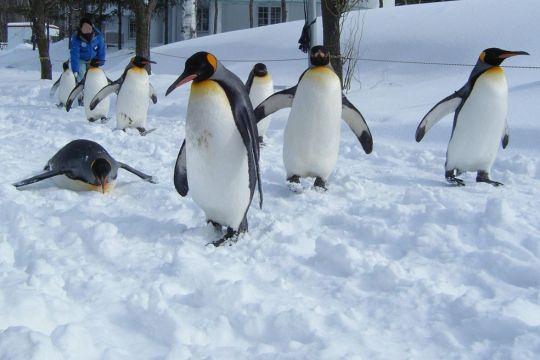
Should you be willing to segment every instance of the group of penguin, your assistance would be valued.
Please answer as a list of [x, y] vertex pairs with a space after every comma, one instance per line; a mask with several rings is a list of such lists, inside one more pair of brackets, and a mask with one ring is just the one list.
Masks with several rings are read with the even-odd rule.
[[63, 72], [51, 89], [51, 96], [56, 92], [58, 93], [59, 107], [64, 107], [69, 112], [75, 100], [82, 98], [86, 116], [89, 122], [101, 121], [105, 123], [108, 119], [107, 115], [109, 111], [110, 101], [107, 97], [113, 93], [117, 93], [116, 111], [117, 129], [124, 130], [131, 128], [137, 129], [141, 135], [146, 135], [155, 129], [146, 130], [146, 121], [149, 104], [145, 99], [151, 99], [153, 103], [157, 103], [157, 97], [153, 87], [149, 81], [149, 76], [145, 67], [151, 63], [156, 63], [141, 56], [136, 56], [131, 59], [120, 77], [115, 82], [109, 79], [101, 67], [103, 60], [99, 59], [91, 59], [89, 63], [88, 68], [80, 82], [76, 84], [74, 74], [69, 68], [69, 61], [63, 62]]
[[[340, 139], [340, 119], [344, 120], [356, 136], [366, 154], [372, 153], [373, 141], [368, 125], [359, 110], [343, 95], [339, 79], [330, 64], [330, 54], [324, 46], [316, 46], [310, 49], [310, 66], [303, 73], [294, 87], [274, 93], [272, 80], [264, 64], [255, 64], [246, 85], [209, 52], [198, 52], [187, 59], [183, 73], [167, 89], [166, 96], [179, 86], [192, 82], [187, 111], [184, 139], [175, 164], [174, 187], [183, 198], [189, 193], [205, 213], [207, 222], [212, 224], [219, 233], [226, 227], [225, 235], [212, 243], [216, 246], [236, 240], [239, 234], [248, 231], [247, 212], [257, 189], [261, 208], [263, 200], [259, 162], [261, 145], [271, 114], [283, 108], [291, 107], [284, 134], [283, 159], [288, 184], [292, 191], [301, 191], [300, 178], [314, 178], [314, 189], [326, 191], [326, 183], [336, 164]], [[508, 89], [504, 72], [500, 66], [505, 59], [517, 55], [530, 55], [525, 52], [491, 48], [483, 50], [466, 84], [456, 92], [437, 103], [423, 118], [416, 131], [416, 142], [420, 141], [431, 127], [446, 115], [454, 113], [454, 123], [446, 157], [445, 176], [449, 183], [460, 186], [466, 184], [456, 176], [466, 171], [477, 171], [476, 182], [485, 182], [497, 186], [503, 184], [489, 179], [489, 172], [497, 154], [499, 141], [505, 149], [509, 138], [506, 120]], [[77, 140], [63, 147], [48, 163], [44, 173], [14, 184], [17, 187], [59, 175], [105, 190], [106, 184], [115, 179], [118, 168], [123, 168], [152, 183], [152, 177], [113, 159], [101, 146], [87, 140]], [[104, 86], [89, 103], [92, 108], [112, 92], [118, 92], [118, 103], [134, 108], [134, 84], [146, 86], [147, 93], [136, 94], [155, 97], [153, 90], [141, 77], [134, 79], [148, 60], [140, 58], [132, 61], [120, 79]], [[132, 125], [120, 119], [141, 119], [140, 114], [127, 113], [118, 117], [119, 126]], [[131, 100], [120, 100], [121, 89], [131, 96]], [[67, 97], [66, 106], [77, 96], [72, 93]], [[148, 108], [138, 107], [139, 112]]]

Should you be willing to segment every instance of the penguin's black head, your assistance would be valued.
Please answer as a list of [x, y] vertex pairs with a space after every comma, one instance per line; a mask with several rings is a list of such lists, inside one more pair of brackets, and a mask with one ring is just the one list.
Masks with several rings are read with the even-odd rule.
[[267, 75], [268, 73], [267, 69], [265, 64], [261, 63], [258, 63], [254, 65], [253, 70], [254, 75], [258, 77], [263, 77]]
[[188, 82], [192, 81], [196, 82], [206, 80], [212, 77], [216, 71], [218, 66], [217, 58], [213, 54], [206, 52], [198, 52], [186, 60], [184, 72], [180, 76], [168, 89], [166, 93], [166, 96], [176, 88]]
[[63, 67], [63, 71], [65, 71], [69, 69], [69, 60], [65, 61], [62, 65]]
[[130, 62], [135, 66], [140, 68], [144, 68], [147, 65], [151, 63], [154, 64], [156, 64], [156, 62], [150, 60], [142, 56], [136, 55], [138, 56], [133, 57]]
[[103, 65], [105, 61], [100, 59], [94, 58], [90, 60], [89, 65], [92, 67], [99, 67]]
[[311, 48], [310, 53], [310, 63], [315, 66], [324, 66], [329, 64], [330, 60], [330, 54], [327, 48], [319, 45], [320, 46], [315, 46]]
[[479, 58], [483, 62], [493, 66], [499, 66], [505, 59], [513, 56], [522, 55], [530, 55], [526, 52], [522, 51], [510, 51], [504, 50], [497, 48], [488, 48], [481, 53]]
[[110, 162], [103, 158], [98, 158], [92, 162], [91, 167], [92, 172], [95, 177], [94, 185], [101, 186], [102, 193], [105, 193], [107, 186], [111, 179], [109, 177], [112, 168]]

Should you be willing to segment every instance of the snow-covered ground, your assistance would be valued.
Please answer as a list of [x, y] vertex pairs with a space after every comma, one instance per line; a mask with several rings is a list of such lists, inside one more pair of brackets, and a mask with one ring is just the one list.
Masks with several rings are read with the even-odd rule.
[[[189, 85], [164, 98], [165, 90], [183, 70], [184, 58], [201, 49], [212, 51], [244, 80], [254, 62], [265, 61], [277, 85], [291, 86], [308, 64], [296, 43], [303, 23], [296, 22], [197, 39], [153, 49], [154, 73], [151, 79], [159, 99], [149, 110], [149, 126], [158, 129], [146, 137], [114, 131], [115, 119], [106, 124], [88, 124], [81, 107], [68, 112], [56, 108], [48, 93], [53, 81], [39, 80], [37, 55], [24, 46], [0, 54], [0, 359], [538, 359], [540, 355], [540, 139], [540, 70], [508, 68], [510, 144], [493, 165], [492, 178], [506, 184], [500, 188], [474, 183], [474, 174], [465, 175], [466, 188], [449, 187], [444, 180], [444, 159], [452, 121], [450, 116], [434, 127], [418, 145], [413, 138], [419, 120], [437, 101], [462, 86], [472, 68], [361, 61], [348, 98], [364, 113], [374, 137], [374, 152], [368, 156], [344, 124], [339, 161], [325, 194], [314, 192], [306, 181], [304, 193], [294, 195], [286, 188], [281, 149], [288, 109], [274, 114], [261, 162], [265, 202], [262, 211], [253, 205], [248, 215], [250, 230], [235, 246], [215, 248], [204, 245], [217, 237], [189, 196], [181, 199], [172, 185], [174, 163], [182, 141]], [[538, 36], [539, 1], [464, 0], [452, 2], [392, 8], [350, 14], [350, 24], [364, 23], [359, 52], [363, 58], [473, 64], [482, 49], [489, 47], [529, 51], [531, 56], [508, 59], [504, 65], [540, 66]], [[46, 181], [18, 191], [10, 184], [38, 172], [60, 147], [78, 137], [100, 142], [114, 157], [158, 178], [158, 184], [148, 184], [121, 169], [115, 190], [107, 194], [64, 191]], [[131, 54], [110, 52], [105, 69], [111, 79], [120, 75]], [[51, 47], [56, 79], [67, 54], [65, 43]]]

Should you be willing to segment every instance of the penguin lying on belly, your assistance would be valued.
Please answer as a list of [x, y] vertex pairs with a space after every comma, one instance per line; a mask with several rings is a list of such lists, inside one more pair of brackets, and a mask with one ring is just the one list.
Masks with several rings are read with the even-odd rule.
[[35, 183], [52, 177], [57, 186], [77, 191], [101, 191], [103, 194], [111, 189], [117, 177], [118, 168], [124, 169], [151, 183], [155, 183], [152, 177], [137, 170], [121, 162], [116, 161], [101, 145], [92, 141], [83, 139], [72, 141], [63, 147], [47, 162], [43, 173], [13, 184], [17, 188]]
[[503, 70], [499, 65], [507, 58], [518, 55], [530, 55], [522, 51], [508, 51], [490, 47], [482, 52], [465, 85], [459, 90], [437, 103], [425, 116], [420, 123], [416, 131], [416, 141], [420, 142], [428, 130], [436, 123], [450, 113], [455, 113], [452, 132], [446, 155], [445, 174], [446, 179], [449, 183], [459, 186], [465, 186], [463, 180], [455, 177], [466, 171], [477, 171], [476, 181], [488, 183], [494, 186], [502, 185], [502, 183], [491, 180], [489, 174], [491, 167], [495, 160], [501, 139], [502, 147], [506, 149], [509, 139], [507, 121], [508, 88], [506, 78]]
[[205, 212], [207, 220], [220, 230], [225, 226], [227, 231], [224, 237], [211, 244], [218, 246], [229, 240], [235, 241], [239, 234], [248, 231], [247, 212], [258, 185], [260, 207], [262, 207], [262, 192], [259, 168], [259, 147], [257, 125], [248, 93], [242, 81], [219, 62], [214, 55], [206, 52], [198, 52], [186, 60], [185, 69], [178, 79], [167, 89], [166, 96], [182, 84], [193, 81], [189, 98], [186, 120], [185, 139], [181, 147], [176, 163], [174, 175], [174, 186], [182, 197], [186, 196], [189, 190], [193, 199]]
[[310, 66], [301, 76], [297, 85], [291, 88], [276, 93], [264, 100], [255, 110], [255, 114], [258, 121], [279, 110], [291, 106], [291, 110], [284, 133], [283, 158], [289, 187], [294, 191], [298, 189], [301, 177], [315, 177], [314, 188], [326, 190], [326, 181], [335, 167], [338, 156], [340, 138], [341, 118], [345, 120], [360, 142], [366, 154], [372, 153], [373, 144], [372, 136], [365, 120], [362, 115], [348, 100], [342, 93], [340, 80], [330, 65], [330, 54], [324, 46], [314, 46], [310, 52]]

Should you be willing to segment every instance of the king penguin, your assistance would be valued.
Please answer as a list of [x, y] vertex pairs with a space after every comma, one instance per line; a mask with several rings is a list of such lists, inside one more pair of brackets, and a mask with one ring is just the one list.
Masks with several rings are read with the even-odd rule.
[[108, 99], [104, 101], [97, 107], [90, 109], [90, 104], [93, 97], [104, 87], [111, 82], [100, 67], [104, 61], [97, 59], [92, 59], [89, 64], [89, 66], [82, 80], [77, 85], [70, 94], [66, 103], [66, 110], [69, 112], [71, 108], [73, 101], [83, 93], [84, 105], [86, 116], [90, 122], [94, 122], [98, 120], [106, 121], [110, 103]]
[[127, 128], [136, 128], [141, 135], [147, 135], [151, 130], [145, 130], [149, 102], [148, 97], [154, 104], [158, 103], [153, 86], [149, 83], [149, 74], [145, 67], [150, 63], [156, 63], [140, 56], [133, 57], [120, 78], [101, 89], [93, 98], [90, 103], [90, 109], [93, 109], [101, 103], [106, 97], [114, 92], [118, 94], [116, 106], [117, 129], [124, 130]]
[[60, 107], [64, 107], [67, 102], [70, 92], [75, 88], [76, 82], [75, 76], [69, 67], [69, 60], [63, 63], [63, 71], [61, 75], [57, 81], [53, 85], [50, 91], [51, 98], [58, 90], [58, 98], [59, 102], [57, 106]]
[[324, 46], [315, 46], [310, 51], [310, 66], [301, 76], [296, 86], [276, 93], [265, 100], [254, 110], [258, 121], [283, 108], [291, 107], [284, 135], [283, 157], [287, 180], [292, 191], [299, 191], [300, 177], [315, 177], [314, 188], [320, 190], [326, 190], [326, 181], [335, 167], [338, 156], [340, 137], [340, 119], [343, 118], [357, 137], [366, 153], [371, 153], [373, 146], [372, 136], [365, 120], [361, 113], [354, 107], [342, 93], [340, 81], [330, 64], [330, 54]]
[[[261, 63], [254, 64], [254, 66], [249, 75], [246, 85], [253, 107], [255, 107], [267, 98], [274, 93], [274, 84], [265, 64]], [[271, 116], [269, 116], [257, 123], [257, 125], [261, 147], [264, 143], [263, 140], [271, 120]]]
[[224, 237], [211, 243], [216, 247], [227, 241], [235, 241], [239, 234], [248, 231], [247, 213], [257, 185], [259, 190], [260, 207], [262, 207], [262, 193], [259, 168], [259, 152], [258, 133], [252, 106], [245, 86], [239, 78], [223, 66], [214, 55], [207, 52], [198, 52], [186, 60], [184, 71], [176, 81], [167, 89], [166, 96], [182, 84], [192, 81], [186, 119], [185, 139], [182, 145], [177, 159], [174, 176], [175, 187], [181, 196], [186, 196], [189, 190], [193, 199], [205, 212], [207, 221], [213, 224], [215, 228], [221, 230], [223, 225], [228, 228]]
[[17, 188], [51, 178], [57, 186], [76, 191], [99, 191], [103, 193], [107, 192], [112, 188], [117, 177], [118, 168], [124, 169], [151, 183], [155, 183], [152, 177], [141, 172], [121, 162], [115, 160], [102, 146], [95, 142], [83, 139], [79, 139], [70, 142], [60, 149], [47, 163], [42, 173], [32, 177], [13, 184]]
[[416, 141], [420, 142], [428, 130], [436, 123], [450, 113], [454, 113], [453, 127], [446, 155], [445, 174], [446, 179], [449, 183], [459, 186], [465, 186], [464, 180], [455, 177], [466, 171], [477, 171], [476, 181], [498, 186], [503, 184], [490, 179], [489, 175], [491, 167], [495, 160], [500, 141], [504, 149], [508, 145], [509, 139], [507, 120], [508, 87], [505, 74], [500, 65], [507, 58], [518, 55], [530, 55], [523, 51], [508, 51], [497, 48], [490, 48], [481, 52], [480, 56], [465, 85], [453, 94], [445, 98], [435, 105], [423, 118], [416, 131]]

